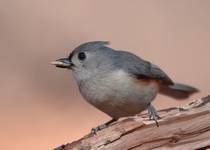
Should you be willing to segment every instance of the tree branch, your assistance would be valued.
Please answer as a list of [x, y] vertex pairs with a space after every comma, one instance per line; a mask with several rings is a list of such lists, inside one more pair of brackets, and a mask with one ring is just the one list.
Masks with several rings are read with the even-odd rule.
[[159, 127], [157, 127], [154, 121], [150, 121], [147, 114], [141, 114], [137, 116], [123, 118], [116, 122], [112, 124], [108, 127], [99, 132], [95, 135], [89, 134], [77, 141], [62, 146], [55, 149], [56, 150], [119, 150], [123, 150], [127, 149], [132, 150], [146, 150], [150, 149], [161, 150], [165, 150], [169, 149], [176, 150], [180, 150], [204, 149], [210, 145], [210, 96], [197, 100], [186, 105], [181, 107], [170, 108], [159, 111], [161, 118], [159, 121]]

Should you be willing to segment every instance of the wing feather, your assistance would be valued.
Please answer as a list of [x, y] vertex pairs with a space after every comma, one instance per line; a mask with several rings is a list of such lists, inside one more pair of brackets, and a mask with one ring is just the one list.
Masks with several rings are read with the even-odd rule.
[[[158, 66], [151, 63], [142, 59], [139, 57], [131, 53], [123, 51], [120, 51], [121, 54], [120, 59], [120, 60], [124, 62], [117, 63], [124, 69], [124, 70], [132, 76], [133, 76], [138, 79], [147, 79], [158, 80], [163, 85], [171, 85], [175, 84], [173, 82], [164, 71], [161, 70]], [[123, 61], [124, 60], [126, 61]]]

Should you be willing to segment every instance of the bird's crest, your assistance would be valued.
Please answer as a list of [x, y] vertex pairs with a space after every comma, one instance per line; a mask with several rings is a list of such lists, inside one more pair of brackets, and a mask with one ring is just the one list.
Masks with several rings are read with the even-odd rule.
[[75, 50], [81, 49], [85, 50], [86, 49], [97, 49], [104, 46], [109, 44], [109, 41], [91, 41], [93, 42], [89, 42], [82, 44], [75, 48]]

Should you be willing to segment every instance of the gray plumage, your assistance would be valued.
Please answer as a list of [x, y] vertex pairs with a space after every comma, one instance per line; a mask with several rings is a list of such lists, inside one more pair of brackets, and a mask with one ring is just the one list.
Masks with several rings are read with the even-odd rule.
[[194, 87], [187, 85], [179, 83], [174, 83], [173, 85], [165, 86], [161, 85], [160, 91], [158, 91], [162, 94], [175, 98], [179, 100], [185, 99], [189, 97], [192, 94], [198, 92], [198, 91], [199, 90]]
[[159, 80], [163, 83], [161, 84], [171, 85], [174, 83], [173, 82], [158, 66], [154, 65], [149, 62], [144, 60], [137, 56], [129, 52], [123, 51], [117, 51], [105, 46], [109, 43], [106, 41], [93, 41], [95, 42], [90, 42], [83, 44], [76, 48], [75, 49], [70, 55], [81, 52], [85, 52], [85, 51], [94, 53], [96, 55], [95, 59], [91, 60], [96, 66], [95, 67], [103, 68], [100, 70], [104, 71], [102, 70], [108, 69], [105, 71], [111, 71], [114, 69], [122, 69], [126, 71], [129, 74], [138, 78], [152, 79]]
[[153, 100], [159, 91], [162, 94], [176, 98], [186, 98], [193, 93], [197, 92], [197, 89], [193, 87], [187, 85], [175, 83], [157, 66], [129, 52], [119, 50], [115, 50], [111, 48], [106, 46], [109, 42], [101, 41], [96, 41], [83, 44], [75, 48], [68, 58], [64, 59], [61, 59], [53, 63], [58, 67], [66, 68], [70, 68], [77, 83], [81, 93], [86, 100], [97, 108], [111, 116], [112, 118], [117, 119], [124, 116], [134, 115], [148, 108], [152, 108], [150, 114], [156, 114], [153, 107], [150, 105], [152, 100]]

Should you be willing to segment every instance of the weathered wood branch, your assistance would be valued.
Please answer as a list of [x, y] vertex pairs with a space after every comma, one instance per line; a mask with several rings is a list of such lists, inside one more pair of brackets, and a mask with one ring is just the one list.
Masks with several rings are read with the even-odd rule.
[[159, 121], [159, 127], [157, 127], [154, 121], [148, 120], [147, 114], [144, 114], [132, 117], [124, 118], [114, 123], [107, 128], [100, 131], [95, 135], [89, 134], [77, 141], [62, 146], [56, 149], [59, 150], [122, 150], [138, 150], [147, 150], [151, 149], [160, 150], [183, 150], [204, 149], [210, 146], [210, 96], [197, 100], [186, 105], [181, 107], [170, 108], [159, 111], [161, 118]]

